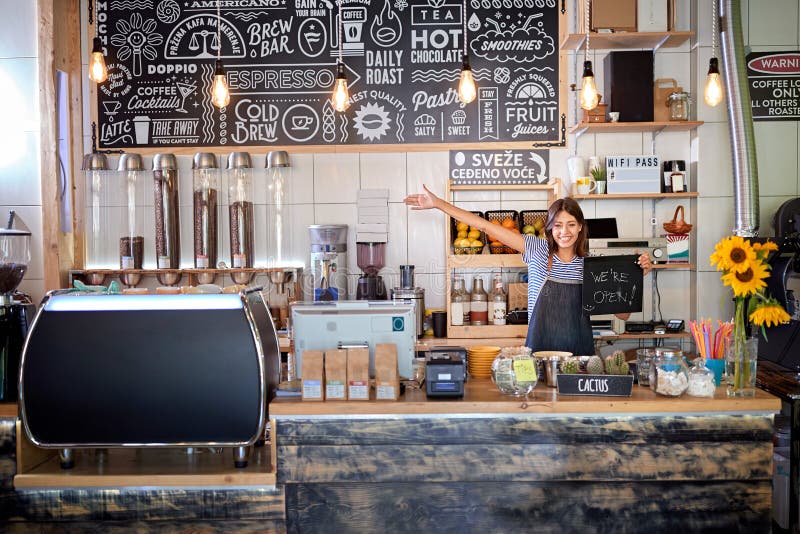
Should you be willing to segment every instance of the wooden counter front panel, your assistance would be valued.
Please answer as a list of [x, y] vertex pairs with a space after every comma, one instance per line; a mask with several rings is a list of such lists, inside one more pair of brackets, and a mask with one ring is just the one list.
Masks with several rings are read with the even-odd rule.
[[622, 416], [589, 417], [411, 418], [360, 419], [284, 419], [277, 422], [278, 484], [285, 488], [289, 532], [307, 532], [314, 525], [327, 525], [334, 531], [356, 531], [383, 526], [395, 532], [422, 529], [452, 530], [527, 531], [533, 527], [544, 532], [596, 531], [600, 523], [632, 532], [666, 528], [717, 529], [769, 531], [772, 473], [772, 415]]

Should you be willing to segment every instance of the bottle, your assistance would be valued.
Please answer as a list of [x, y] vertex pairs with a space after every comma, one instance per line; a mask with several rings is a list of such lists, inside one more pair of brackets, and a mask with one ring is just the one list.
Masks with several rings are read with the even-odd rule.
[[506, 294], [503, 288], [503, 284], [501, 274], [494, 274], [493, 288], [489, 304], [490, 311], [489, 318], [492, 325], [505, 325], [506, 321], [507, 307]]
[[455, 275], [453, 282], [454, 286], [451, 295], [450, 311], [451, 325], [456, 326], [463, 326], [464, 322], [464, 302], [466, 299], [466, 293], [464, 281], [459, 275]]
[[470, 325], [488, 325], [488, 295], [484, 289], [482, 278], [475, 276], [473, 279], [473, 286], [470, 295]]
[[672, 166], [672, 171], [669, 178], [669, 186], [672, 192], [684, 192], [686, 188], [685, 189], [684, 173], [680, 172], [677, 161], [673, 161]]

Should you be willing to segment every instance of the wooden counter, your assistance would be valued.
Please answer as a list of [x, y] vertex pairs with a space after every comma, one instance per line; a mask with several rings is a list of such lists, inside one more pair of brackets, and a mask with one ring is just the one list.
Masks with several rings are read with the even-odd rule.
[[730, 531], [769, 532], [771, 518], [773, 414], [780, 410], [780, 400], [760, 390], [753, 399], [729, 399], [720, 387], [714, 399], [664, 398], [635, 385], [631, 398], [565, 397], [540, 384], [528, 400], [502, 396], [487, 379], [468, 381], [464, 400], [428, 400], [420, 390], [409, 391], [399, 402], [310, 402], [282, 399], [270, 404], [270, 414], [274, 419], [278, 485], [285, 489], [288, 532], [311, 532], [323, 525], [332, 533], [383, 530], [402, 532], [598, 532]]
[[775, 413], [781, 410], [781, 400], [759, 389], [754, 398], [727, 398], [724, 387], [718, 387], [714, 399], [685, 396], [670, 398], [657, 395], [649, 389], [635, 385], [631, 397], [566, 396], [557, 394], [557, 390], [540, 383], [528, 398], [502, 395], [489, 379], [469, 379], [465, 385], [465, 394], [463, 398], [453, 399], [442, 398], [428, 399], [424, 389], [407, 390], [398, 402], [380, 401], [347, 401], [305, 402], [295, 398], [283, 398], [274, 400], [270, 405], [270, 416], [277, 419], [287, 416], [304, 416], [339, 415], [346, 418], [352, 415], [383, 415], [514, 414], [595, 414], [599, 413], [618, 414], [653, 413], [715, 413], [719, 412], [750, 413]]

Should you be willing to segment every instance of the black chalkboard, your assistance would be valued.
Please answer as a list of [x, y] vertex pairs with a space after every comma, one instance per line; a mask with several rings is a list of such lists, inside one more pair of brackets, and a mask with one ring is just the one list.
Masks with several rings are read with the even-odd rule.
[[753, 121], [797, 121], [800, 117], [800, 105], [798, 105], [798, 93], [800, 69], [800, 52], [794, 51], [775, 51], [750, 53], [746, 57], [747, 73], [752, 112]]
[[642, 312], [642, 300], [643, 272], [637, 263], [638, 255], [622, 255], [620, 256], [600, 256], [584, 258], [584, 270], [582, 294], [582, 307], [585, 312], [592, 315], [633, 312]]
[[[332, 0], [221, 0], [221, 17], [218, 25], [215, 0], [105, 0], [97, 2], [97, 32], [103, 44], [110, 76], [97, 89], [98, 144], [102, 148], [228, 146], [340, 145], [559, 141], [562, 95], [559, 83], [559, 35], [565, 23], [556, 0], [469, 0], [464, 10], [461, 0], [341, 0], [343, 58], [350, 86], [351, 104], [345, 113], [335, 113], [330, 102], [339, 48], [339, 5]], [[456, 90], [461, 66], [465, 22], [471, 64], [479, 91], [476, 100], [465, 106], [458, 101]], [[220, 110], [210, 104], [210, 87], [218, 50], [224, 62], [232, 97], [229, 106]]]

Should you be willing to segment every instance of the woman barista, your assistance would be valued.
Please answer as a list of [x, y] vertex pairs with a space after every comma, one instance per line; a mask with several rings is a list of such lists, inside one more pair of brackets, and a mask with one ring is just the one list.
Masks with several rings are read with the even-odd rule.
[[[479, 229], [500, 242], [521, 252], [528, 269], [528, 296], [529, 326], [525, 345], [534, 350], [561, 350], [583, 355], [595, 353], [590, 318], [581, 311], [581, 296], [583, 273], [583, 257], [587, 256], [586, 248], [587, 232], [584, 216], [577, 202], [571, 198], [557, 199], [549, 208], [545, 224], [545, 239], [519, 234], [451, 204], [436, 196], [423, 185], [424, 193], [408, 195], [404, 202], [415, 210], [437, 208], [459, 221]], [[646, 275], [651, 269], [651, 263], [648, 253], [638, 256], [638, 263]]]

